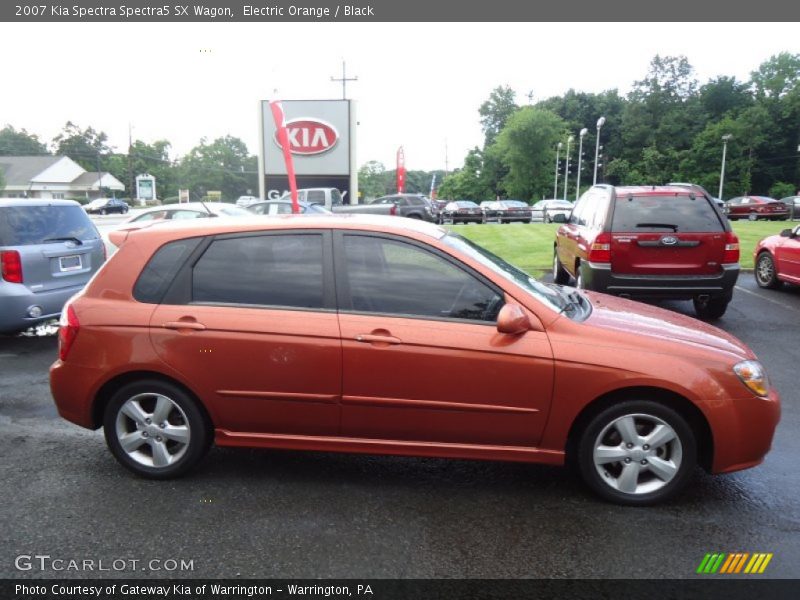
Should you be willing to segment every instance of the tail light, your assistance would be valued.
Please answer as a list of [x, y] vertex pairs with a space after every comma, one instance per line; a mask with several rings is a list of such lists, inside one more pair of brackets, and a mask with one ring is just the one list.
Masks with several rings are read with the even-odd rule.
[[396, 216], [397, 212], [397, 206], [396, 204], [392, 204], [389, 215], [390, 214], [392, 216]]
[[727, 232], [725, 239], [725, 246], [722, 264], [731, 264], [739, 262], [740, 254], [740, 247], [738, 237], [732, 232]]
[[78, 334], [80, 326], [77, 316], [71, 304], [68, 303], [62, 312], [58, 334], [59, 344], [59, 360], [65, 361]]
[[588, 255], [588, 261], [596, 263], [611, 263], [611, 246], [612, 238], [610, 233], [600, 233], [595, 239], [590, 248]]
[[4, 251], [0, 253], [0, 261], [2, 277], [5, 280], [11, 283], [23, 283], [23, 276], [20, 255], [18, 251]]

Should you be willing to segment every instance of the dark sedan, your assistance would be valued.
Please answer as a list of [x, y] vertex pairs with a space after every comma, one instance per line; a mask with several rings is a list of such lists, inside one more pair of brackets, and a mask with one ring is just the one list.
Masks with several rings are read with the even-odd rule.
[[784, 202], [771, 198], [763, 196], [741, 196], [730, 199], [725, 205], [725, 211], [729, 220], [746, 219], [753, 221], [761, 219], [776, 220], [786, 220], [789, 216], [789, 210], [787, 206]]
[[518, 200], [513, 200], [509, 199], [500, 201], [504, 208], [504, 210], [502, 214], [501, 223], [510, 223], [516, 221], [527, 223], [530, 223], [532, 219], [532, 215], [531, 206], [525, 202]]
[[467, 224], [471, 222], [480, 224], [485, 222], [484, 212], [475, 202], [466, 200], [460, 200], [447, 203], [442, 213], [442, 223], [451, 222], [452, 224], [463, 223]]
[[128, 204], [122, 200], [114, 198], [100, 198], [92, 201], [88, 204], [84, 206], [84, 210], [90, 214], [99, 214], [103, 215], [115, 213], [124, 214], [128, 212], [129, 208]]

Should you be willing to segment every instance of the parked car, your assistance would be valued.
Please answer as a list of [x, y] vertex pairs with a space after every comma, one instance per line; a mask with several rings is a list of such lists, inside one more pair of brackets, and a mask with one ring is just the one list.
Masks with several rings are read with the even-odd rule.
[[785, 229], [780, 234], [767, 237], [758, 242], [754, 252], [754, 274], [757, 284], [763, 288], [779, 288], [783, 282], [800, 285], [800, 224], [793, 229]]
[[236, 200], [235, 205], [242, 208], [246, 208], [256, 203], [261, 202], [261, 199], [255, 196], [249, 195], [243, 195]]
[[[302, 202], [307, 202], [311, 204], [318, 204], [323, 206], [332, 212], [337, 213], [347, 213], [381, 215], [397, 215], [397, 205], [393, 203], [369, 204], [345, 204], [341, 192], [336, 188], [303, 188], [298, 190], [298, 200]], [[288, 191], [279, 199], [285, 201], [291, 201], [291, 196]]]
[[229, 203], [215, 202], [191, 202], [158, 206], [142, 211], [125, 221], [124, 225], [149, 221], [168, 220], [178, 220], [228, 216], [251, 216], [252, 212]]
[[718, 208], [724, 212], [725, 208], [725, 202], [721, 199], [713, 196], [702, 186], [698, 184], [681, 182], [671, 182], [666, 185], [673, 186], [680, 186], [685, 187], [696, 190], [711, 199]]
[[516, 221], [527, 223], [530, 223], [532, 219], [531, 210], [531, 206], [525, 202], [517, 200], [502, 200], [500, 201], [504, 208], [503, 214], [501, 218], [501, 223], [510, 223]]
[[559, 214], [563, 216], [565, 220], [569, 217], [573, 207], [573, 203], [569, 201], [554, 199], [547, 199], [536, 202], [532, 207], [531, 212], [531, 220], [552, 223], [555, 216]]
[[129, 210], [129, 206], [125, 201], [114, 198], [101, 198], [93, 200], [84, 206], [84, 210], [90, 214], [99, 214], [103, 215], [115, 213], [122, 214], [126, 214]]
[[781, 203], [782, 202], [787, 205], [789, 210], [791, 219], [800, 219], [800, 196], [790, 196], [781, 199]]
[[394, 194], [381, 197], [369, 202], [369, 205], [396, 205], [396, 214], [399, 216], [418, 219], [431, 222], [436, 222], [437, 215], [430, 202], [426, 197], [420, 194]]
[[[276, 200], [272, 201], [258, 202], [248, 206], [246, 209], [255, 214], [262, 215], [270, 215], [293, 214], [292, 202], [283, 200]], [[300, 214], [334, 214], [322, 205], [305, 202], [298, 202]]]
[[559, 227], [554, 245], [553, 272], [556, 283], [564, 284], [575, 277], [577, 287], [635, 298], [692, 299], [698, 317], [715, 320], [725, 313], [739, 274], [739, 242], [728, 221], [714, 206], [710, 198], [679, 186], [616, 187], [597, 184], [583, 194], [576, 204], [567, 223]]
[[[50, 371], [51, 390], [61, 417], [92, 430], [103, 426], [110, 451], [123, 466], [144, 477], [163, 479], [187, 473], [214, 443], [219, 445], [535, 462], [553, 465], [576, 463], [587, 485], [607, 500], [640, 506], [669, 498], [691, 480], [696, 464], [718, 474], [756, 466], [769, 450], [780, 412], [779, 394], [770, 388], [765, 370], [748, 347], [728, 333], [676, 313], [614, 297], [542, 283], [471, 242], [431, 224], [408, 219], [322, 216], [300, 219], [216, 220], [170, 223], [133, 232], [103, 270], [64, 308], [59, 335], [59, 354]], [[422, 363], [435, 377], [408, 377]]]
[[65, 302], [84, 286], [105, 261], [105, 248], [100, 235], [88, 216], [77, 202], [60, 200], [18, 199], [0, 199], [0, 333], [7, 334], [20, 331], [47, 320], [58, 318]]
[[447, 203], [442, 213], [442, 223], [449, 222], [453, 224], [463, 223], [467, 224], [471, 222], [478, 223], [484, 223], [484, 215], [479, 205], [472, 201], [464, 200], [460, 200]]
[[501, 219], [506, 210], [505, 206], [500, 201], [482, 201], [479, 206], [483, 212], [485, 223], [492, 221], [501, 222]]
[[725, 208], [725, 212], [730, 220], [735, 220], [744, 218], [754, 221], [759, 219], [778, 220], [786, 220], [789, 216], [789, 210], [786, 204], [775, 199], [763, 196], [742, 196], [733, 198], [726, 203]]

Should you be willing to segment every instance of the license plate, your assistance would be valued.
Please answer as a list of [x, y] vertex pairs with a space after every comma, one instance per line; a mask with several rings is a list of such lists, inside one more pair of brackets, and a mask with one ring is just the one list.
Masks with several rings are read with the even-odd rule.
[[81, 258], [80, 255], [72, 255], [68, 256], [59, 257], [59, 261], [60, 271], [65, 272], [71, 271], [78, 270], [82, 268]]

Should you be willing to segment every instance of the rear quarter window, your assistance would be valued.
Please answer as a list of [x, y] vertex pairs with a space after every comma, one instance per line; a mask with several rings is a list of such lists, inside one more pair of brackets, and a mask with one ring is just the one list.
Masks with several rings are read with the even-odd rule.
[[612, 232], [662, 232], [666, 231], [683, 232], [723, 232], [724, 228], [714, 209], [705, 197], [684, 195], [668, 196], [631, 196], [617, 197], [612, 222]]
[[133, 293], [135, 299], [140, 302], [156, 304], [160, 303], [169, 286], [180, 268], [191, 253], [200, 243], [201, 238], [194, 238], [175, 241], [162, 246], [153, 256], [144, 268], [135, 285]]

